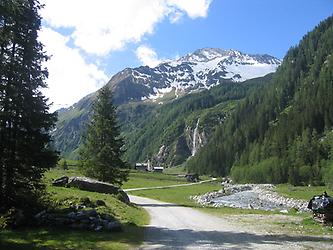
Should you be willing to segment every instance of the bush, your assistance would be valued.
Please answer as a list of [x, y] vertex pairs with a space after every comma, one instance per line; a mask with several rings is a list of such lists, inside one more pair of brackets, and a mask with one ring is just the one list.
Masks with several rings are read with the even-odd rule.
[[305, 185], [306, 184], [310, 182], [311, 176], [311, 166], [307, 165], [304, 165], [299, 168], [299, 175], [301, 184]]
[[12, 228], [16, 228], [24, 224], [26, 219], [24, 215], [22, 210], [14, 208], [9, 208], [4, 214], [0, 216], [0, 229]]
[[57, 165], [61, 168], [65, 170], [68, 170], [68, 164], [66, 160], [65, 159], [61, 159], [58, 163]]
[[231, 176], [234, 181], [244, 183], [248, 182], [253, 183], [277, 183], [281, 182], [284, 175], [283, 168], [280, 163], [279, 159], [276, 157], [272, 157], [262, 161], [255, 165], [248, 165], [240, 166], [236, 165], [232, 167], [231, 172]]

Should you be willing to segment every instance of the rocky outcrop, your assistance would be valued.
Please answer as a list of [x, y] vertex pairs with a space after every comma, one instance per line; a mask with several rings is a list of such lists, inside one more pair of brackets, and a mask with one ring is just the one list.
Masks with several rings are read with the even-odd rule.
[[152, 165], [154, 166], [167, 167], [167, 159], [170, 153], [170, 149], [166, 145], [162, 145], [159, 149], [158, 153], [157, 154], [153, 156], [152, 161]]
[[167, 146], [163, 145], [162, 145], [159, 150], [159, 151], [156, 156], [157, 157], [155, 157], [158, 162], [162, 162], [165, 161], [166, 157], [167, 159], [168, 151], [169, 151]]
[[130, 201], [128, 195], [121, 189], [109, 183], [98, 181], [90, 178], [84, 177], [73, 177], [69, 178], [66, 176], [64, 176], [60, 178], [53, 181], [53, 185], [58, 186], [62, 186], [79, 188], [79, 189], [92, 192], [104, 193], [117, 195], [119, 200], [120, 200], [128, 204], [130, 203]]
[[65, 187], [68, 183], [69, 178], [67, 176], [63, 176], [53, 181], [52, 184], [54, 186], [60, 186]]
[[94, 192], [104, 193], [113, 194], [118, 194], [119, 190], [119, 188], [111, 184], [95, 180], [90, 178], [84, 177], [71, 177], [68, 182], [67, 185], [69, 187], [75, 187], [80, 189], [83, 190]]
[[84, 177], [71, 177], [68, 182], [67, 186], [70, 187], [74, 187], [79, 188], [79, 189], [93, 192], [106, 193], [111, 194], [118, 195], [120, 200], [126, 203], [130, 203], [130, 201], [128, 195], [121, 189], [109, 183], [98, 181], [90, 178]]

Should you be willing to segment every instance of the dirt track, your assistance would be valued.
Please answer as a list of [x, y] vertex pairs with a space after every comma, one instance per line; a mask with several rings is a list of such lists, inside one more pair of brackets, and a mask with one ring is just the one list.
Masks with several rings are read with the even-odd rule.
[[227, 219], [218, 218], [198, 211], [194, 209], [183, 207], [177, 205], [135, 196], [130, 196], [131, 201], [145, 208], [150, 213], [151, 221], [146, 230], [144, 245], [139, 249], [286, 249], [332, 249], [333, 241], [324, 237], [300, 236], [295, 236], [283, 234], [266, 234], [262, 232], [248, 229], [242, 227], [241, 223], [232, 223]]

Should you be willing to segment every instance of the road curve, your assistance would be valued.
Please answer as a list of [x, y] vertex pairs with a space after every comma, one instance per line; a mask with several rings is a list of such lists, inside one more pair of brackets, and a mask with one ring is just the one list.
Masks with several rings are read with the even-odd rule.
[[[230, 225], [226, 220], [212, 216], [190, 208], [179, 206], [178, 205], [130, 195], [130, 201], [145, 208], [150, 215], [151, 220], [145, 232], [144, 244], [138, 249], [285, 249], [305, 249], [310, 246], [315, 247], [317, 241], [327, 241], [321, 238], [308, 236], [269, 235], [246, 231], [238, 225]], [[326, 245], [325, 243], [320, 245], [322, 247]]]

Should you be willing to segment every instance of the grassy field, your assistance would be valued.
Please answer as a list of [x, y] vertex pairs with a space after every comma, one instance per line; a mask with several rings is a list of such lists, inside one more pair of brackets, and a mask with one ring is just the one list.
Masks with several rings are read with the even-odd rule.
[[67, 170], [65, 170], [59, 167], [56, 168], [52, 169], [48, 171], [44, 174], [46, 183], [47, 183], [49, 187], [51, 185], [49, 185], [52, 179], [55, 179], [65, 175], [69, 177], [76, 176], [82, 176], [82, 174], [80, 174], [77, 168], [71, 167]]
[[178, 175], [176, 174], [184, 175], [188, 172], [187, 171], [184, 166], [175, 166], [177, 167], [172, 167], [164, 169], [164, 173], [169, 174], [173, 174]]
[[333, 191], [328, 188], [329, 187], [323, 186], [294, 186], [287, 184], [281, 184], [279, 185], [278, 185], [276, 190], [280, 195], [291, 198], [301, 199], [305, 200], [309, 200], [315, 195], [319, 195], [326, 191], [329, 195], [333, 196]]
[[58, 178], [63, 175], [72, 176], [78, 175], [78, 171], [74, 169], [66, 171], [58, 168], [51, 170], [45, 174], [45, 180], [47, 184], [47, 190], [54, 204], [58, 204], [59, 208], [63, 208], [67, 201], [71, 202], [77, 200], [89, 198], [93, 202], [97, 200], [103, 200], [107, 205], [95, 208], [98, 212], [110, 214], [118, 219], [123, 225], [123, 232], [98, 232], [79, 230], [47, 228], [30, 228], [18, 230], [4, 230], [0, 231], [0, 249], [8, 250], [15, 249], [78, 249], [82, 250], [89, 249], [130, 249], [138, 246], [142, 243], [144, 230], [143, 226], [149, 222], [149, 216], [143, 209], [132, 205], [128, 205], [118, 200], [116, 196], [84, 191], [73, 188], [54, 187], [50, 185], [52, 179]]
[[154, 199], [167, 202], [174, 203], [184, 206], [195, 208], [213, 215], [220, 216], [230, 215], [237, 214], [273, 214], [276, 212], [268, 212], [259, 210], [241, 209], [225, 207], [216, 208], [214, 207], [203, 207], [195, 202], [190, 197], [192, 196], [204, 194], [208, 192], [217, 191], [221, 189], [221, 185], [219, 181], [212, 181], [214, 182], [205, 183], [189, 186], [170, 188], [151, 190], [144, 190], [134, 191], [128, 192], [132, 195], [135, 195]]
[[205, 183], [189, 186], [170, 188], [159, 189], [145, 190], [135, 191], [129, 192], [130, 194], [154, 199], [172, 203], [175, 203], [179, 205], [194, 207], [199, 207], [194, 201], [190, 199], [190, 196], [202, 194], [212, 191], [216, 191], [221, 189], [221, 185], [217, 182], [212, 182], [210, 183]]
[[[123, 183], [121, 189], [138, 188], [145, 187], [166, 186], [180, 184], [188, 183], [184, 178], [180, 178], [174, 175], [169, 175], [161, 173], [144, 172], [140, 171], [131, 170], [129, 174], [129, 178], [127, 182]], [[65, 175], [69, 177], [76, 176], [82, 176], [78, 169], [73, 167], [68, 170], [64, 170], [60, 168], [56, 168], [44, 174], [47, 180], [55, 179]]]
[[167, 175], [162, 173], [144, 172], [135, 171], [131, 171], [129, 175], [129, 180], [123, 184], [122, 188], [125, 189], [133, 188], [150, 187], [165, 186], [188, 183], [187, 182], [184, 178], [180, 178], [176, 176], [172, 175]]

